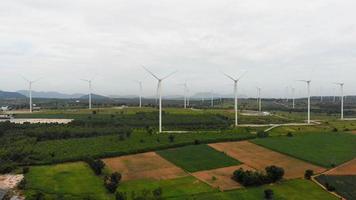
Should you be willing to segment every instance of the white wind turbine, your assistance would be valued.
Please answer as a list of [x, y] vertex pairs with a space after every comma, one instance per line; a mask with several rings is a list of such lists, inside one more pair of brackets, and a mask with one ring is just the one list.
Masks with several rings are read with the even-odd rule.
[[231, 76], [224, 73], [225, 76], [233, 81], [234, 81], [234, 101], [235, 117], [235, 127], [239, 126], [238, 125], [238, 102], [237, 95], [238, 83], [242, 77], [247, 73], [245, 71], [241, 76], [237, 78], [237, 79]]
[[291, 88], [292, 94], [292, 108], [295, 109], [295, 88], [293, 87]]
[[261, 95], [261, 88], [260, 87], [256, 87], [257, 91], [258, 98], [257, 99], [258, 107], [260, 113], [262, 110]]
[[304, 82], [307, 84], [307, 88], [308, 102], [308, 119], [307, 123], [310, 124], [310, 98], [311, 100], [310, 95], [310, 88], [311, 80], [299, 80], [297, 81]]
[[142, 96], [143, 90], [142, 81], [136, 81], [139, 85], [139, 108], [143, 107], [142, 106]]
[[340, 86], [341, 94], [340, 93], [341, 103], [341, 120], [345, 119], [344, 118], [344, 83], [333, 83]]
[[162, 131], [162, 81], [166, 79], [175, 73], [176, 73], [176, 71], [162, 78], [160, 78], [143, 66], [144, 69], [158, 81], [157, 89], [157, 93], [159, 97], [159, 133], [163, 132]]
[[40, 78], [36, 80], [32, 80], [26, 79], [24, 76], [23, 79], [28, 82], [29, 86], [29, 91], [28, 89], [29, 95], [29, 100], [30, 112], [33, 112], [33, 108], [32, 97], [32, 84], [33, 84], [39, 81], [41, 78]]
[[183, 86], [184, 92], [184, 109], [188, 108], [186, 107], [189, 106], [189, 102], [188, 95], [189, 89], [186, 81], [184, 84], [180, 84]]
[[91, 111], [92, 107], [92, 79], [88, 80], [90, 79], [79, 79], [81, 80], [88, 83], [89, 93], [88, 92], [89, 104], [89, 108]]

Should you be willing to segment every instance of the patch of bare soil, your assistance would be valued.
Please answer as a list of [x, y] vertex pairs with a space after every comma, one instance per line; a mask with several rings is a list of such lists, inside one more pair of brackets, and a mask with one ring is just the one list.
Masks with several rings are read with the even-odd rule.
[[242, 165], [228, 167], [210, 170], [196, 172], [191, 175], [215, 188], [217, 188], [222, 191], [237, 189], [243, 187], [242, 185], [241, 185], [237, 182], [231, 179], [232, 176], [234, 171], [239, 169], [241, 168], [245, 170], [255, 170], [250, 167], [246, 165], [242, 164]]
[[323, 168], [297, 159], [274, 151], [268, 149], [257, 145], [247, 141], [243, 141], [239, 142], [230, 142], [210, 144], [210, 146], [216, 149], [216, 150], [224, 152], [228, 155], [238, 160], [251, 167], [264, 172], [265, 167], [272, 165], [278, 166], [284, 168], [285, 172], [284, 178], [289, 179], [299, 178], [303, 177], [306, 170], [310, 169], [314, 171], [314, 173], [320, 173], [327, 170]]
[[149, 152], [145, 153], [133, 155], [104, 159], [103, 158], [103, 162], [113, 171], [120, 172], [123, 176], [123, 180], [127, 180], [146, 179], [146, 178], [159, 180], [164, 179], [171, 179], [186, 176], [188, 175], [181, 169], [164, 159], [154, 152]]

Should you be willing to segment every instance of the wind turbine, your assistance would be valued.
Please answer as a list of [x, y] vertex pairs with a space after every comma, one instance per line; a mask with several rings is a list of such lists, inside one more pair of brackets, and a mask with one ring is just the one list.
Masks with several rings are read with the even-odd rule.
[[293, 87], [291, 88], [292, 92], [292, 108], [295, 109], [295, 88]]
[[262, 104], [261, 103], [261, 88], [259, 87], [255, 87], [257, 88], [257, 92], [258, 96], [257, 100], [259, 111], [260, 113], [262, 109], [261, 108]]
[[184, 109], [188, 108], [186, 107], [190, 105], [189, 104], [188, 94], [189, 90], [187, 84], [187, 82], [186, 82], [180, 85], [182, 85], [184, 89]]
[[211, 107], [214, 107], [214, 95], [212, 90], [211, 93]]
[[144, 69], [158, 81], [157, 89], [157, 93], [159, 97], [159, 133], [163, 132], [162, 131], [162, 81], [166, 79], [175, 73], [177, 72], [175, 71], [162, 78], [160, 78], [153, 73], [149, 70], [143, 66]]
[[88, 95], [89, 99], [89, 108], [91, 111], [92, 107], [92, 80], [90, 79], [91, 80], [87, 79], [79, 79], [81, 80], [88, 83], [89, 91]]
[[340, 86], [341, 94], [341, 120], [345, 119], [344, 118], [344, 83], [333, 83]]
[[299, 80], [297, 81], [304, 82], [307, 84], [308, 101], [308, 119], [307, 123], [310, 124], [310, 98], [311, 100], [310, 95], [310, 88], [311, 80]]
[[142, 94], [143, 90], [142, 81], [136, 81], [139, 85], [139, 108], [143, 107], [142, 106]]
[[39, 81], [41, 78], [40, 78], [36, 80], [32, 80], [26, 79], [24, 76], [23, 79], [28, 82], [29, 86], [29, 91], [28, 89], [29, 93], [29, 101], [30, 111], [32, 114], [33, 110], [32, 95], [32, 84], [33, 84]]
[[241, 76], [237, 78], [237, 79], [231, 76], [224, 73], [223, 73], [225, 76], [233, 81], [234, 81], [234, 101], [235, 117], [235, 127], [239, 126], [238, 125], [238, 114], [237, 116], [238, 108], [237, 91], [238, 87], [238, 83], [242, 77], [247, 73], [245, 71]]

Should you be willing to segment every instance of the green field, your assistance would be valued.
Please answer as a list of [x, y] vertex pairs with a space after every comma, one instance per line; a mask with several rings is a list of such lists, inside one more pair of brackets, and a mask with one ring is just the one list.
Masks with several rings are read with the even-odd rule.
[[242, 164], [240, 162], [232, 158], [221, 152], [219, 152], [210, 147], [206, 145], [192, 145], [190, 146], [186, 146], [184, 147], [159, 151], [157, 153], [166, 159], [180, 167], [190, 172], [194, 172], [199, 171], [219, 168]]
[[162, 196], [165, 198], [172, 197], [176, 197], [187, 196], [195, 194], [204, 193], [217, 192], [217, 190], [212, 188], [206, 184], [202, 182], [191, 176], [186, 177], [168, 180], [160, 180], [160, 181], [144, 179], [145, 180], [136, 180], [124, 182], [119, 186], [118, 191], [126, 194], [128, 199], [129, 200], [133, 200], [133, 192], [137, 196], [141, 195], [148, 191], [150, 192], [160, 187], [163, 191]]
[[107, 192], [103, 185], [103, 179], [95, 175], [92, 171], [86, 164], [81, 162], [73, 163], [46, 166], [35, 166], [30, 168], [30, 172], [25, 176], [27, 182], [26, 187], [26, 196], [29, 197], [37, 191], [39, 191], [45, 194], [46, 199], [82, 199], [89, 197], [92, 199], [102, 200], [113, 199], [113, 196], [107, 193]]
[[347, 199], [356, 199], [356, 176], [350, 176], [334, 175], [336, 176], [328, 175], [322, 175], [315, 178], [319, 181], [317, 182], [319, 182], [325, 186], [326, 183], [330, 184], [331, 186], [335, 187], [337, 193]]
[[269, 148], [276, 151], [281, 152], [312, 163], [325, 167], [329, 168], [334, 165], [338, 165], [352, 159], [352, 158], [356, 157], [356, 136], [348, 133], [332, 133], [330, 132], [322, 133], [313, 133], [297, 134], [292, 137], [283, 136], [279, 136], [252, 140], [253, 143]]
[[[159, 149], [165, 149], [171, 147], [183, 146], [186, 145], [193, 144], [196, 140], [202, 143], [206, 143], [220, 141], [231, 141], [248, 139], [256, 137], [253, 135], [245, 132], [238, 131], [222, 133], [218, 132], [202, 132], [186, 133], [164, 134], [157, 134], [149, 135], [148, 133], [141, 131], [134, 131], [130, 137], [121, 141], [118, 135], [101, 136], [97, 137], [68, 139], [60, 140], [53, 140], [34, 143], [30, 148], [33, 150], [33, 154], [32, 158], [36, 159], [32, 162], [39, 163], [46, 163], [70, 161], [80, 160], [88, 156], [100, 157], [104, 157], [124, 155], [132, 153], [152, 151]], [[174, 141], [170, 143], [169, 138], [170, 135], [174, 135]]]
[[235, 190], [235, 191], [201, 194], [190, 196], [171, 198], [167, 198], [170, 200], [253, 200], [264, 199], [264, 189], [272, 189], [274, 193], [274, 200], [337, 200], [334, 196], [328, 193], [318, 186], [312, 182], [306, 180], [296, 179], [289, 181], [283, 182], [279, 184], [254, 188]]

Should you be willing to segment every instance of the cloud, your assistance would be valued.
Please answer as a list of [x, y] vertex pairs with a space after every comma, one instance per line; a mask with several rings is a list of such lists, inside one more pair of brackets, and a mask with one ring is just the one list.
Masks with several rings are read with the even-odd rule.
[[220, 74], [220, 70], [236, 75], [247, 69], [249, 73], [241, 82], [242, 91], [248, 95], [255, 95], [255, 85], [262, 85], [264, 96], [285, 96], [285, 87], [292, 85], [300, 90], [304, 90], [304, 85], [295, 83], [295, 79], [313, 78], [314, 94], [318, 93], [318, 88], [322, 86], [324, 94], [333, 94], [333, 87], [330, 83], [336, 81], [345, 81], [348, 94], [356, 92], [351, 86], [356, 83], [352, 74], [355, 74], [356, 24], [355, 1], [310, 0], [292, 1], [275, 0], [263, 2], [256, 0], [246, 1], [224, 0], [187, 1], [109, 0], [102, 1], [68, 0], [57, 1], [35, 0], [3, 0], [0, 9], [0, 68], [2, 76], [0, 83], [2, 90], [16, 90], [25, 88], [22, 78], [17, 78], [19, 73], [34, 77], [46, 77], [35, 89], [42, 90], [58, 90], [62, 92], [83, 92], [87, 89], [78, 79], [91, 77], [96, 74], [95, 89], [101, 94], [131, 94], [137, 92], [137, 86], [132, 80], [143, 80], [146, 95], [153, 95], [155, 84], [154, 80], [142, 70], [141, 65], [145, 64], [153, 71], [163, 75], [177, 69], [179, 73], [166, 81], [164, 87], [167, 94], [183, 93], [178, 85], [186, 80], [190, 82], [192, 92], [215, 90], [229, 94], [232, 89], [228, 81]]

